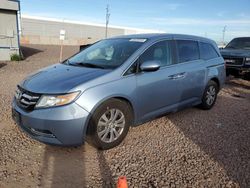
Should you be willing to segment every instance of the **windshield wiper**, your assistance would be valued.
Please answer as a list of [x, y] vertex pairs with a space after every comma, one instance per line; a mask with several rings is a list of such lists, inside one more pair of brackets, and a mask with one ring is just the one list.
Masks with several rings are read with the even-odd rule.
[[77, 66], [81, 66], [93, 68], [97, 68], [104, 69], [104, 67], [99, 65], [89, 63], [81, 62], [76, 62], [72, 63], [69, 63], [69, 65]]
[[70, 63], [71, 62], [67, 59], [65, 60], [59, 63], [64, 64], [65, 64], [69, 65]]
[[236, 47], [232, 46], [229, 46], [227, 47], [226, 48], [236, 49]]

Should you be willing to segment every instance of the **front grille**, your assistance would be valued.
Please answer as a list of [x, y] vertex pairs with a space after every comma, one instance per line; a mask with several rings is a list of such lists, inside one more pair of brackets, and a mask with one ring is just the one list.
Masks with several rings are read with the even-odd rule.
[[224, 57], [224, 58], [226, 65], [235, 66], [242, 66], [244, 61], [244, 58], [233, 57], [228, 56]]
[[18, 106], [28, 111], [29, 111], [33, 110], [38, 101], [40, 97], [40, 95], [38, 94], [33, 93], [24, 89], [20, 87], [18, 87], [18, 90], [17, 88], [15, 96]]

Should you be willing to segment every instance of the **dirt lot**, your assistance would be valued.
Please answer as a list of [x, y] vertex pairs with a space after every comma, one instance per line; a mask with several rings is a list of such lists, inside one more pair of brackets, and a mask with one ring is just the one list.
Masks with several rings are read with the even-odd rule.
[[[126, 174], [130, 187], [250, 187], [250, 82], [239, 79], [229, 79], [224, 89], [220, 92], [217, 103], [211, 111], [203, 111], [196, 108], [187, 109], [155, 120], [131, 129], [125, 140], [120, 146], [108, 151], [98, 151], [87, 144], [76, 148], [64, 148], [45, 145], [30, 139], [16, 127], [11, 118], [11, 100], [17, 83], [21, 81], [26, 75], [38, 69], [57, 62], [59, 58], [59, 46], [30, 46], [23, 49], [27, 59], [21, 62], [4, 62], [0, 63], [0, 168], [0, 187], [114, 187], [117, 177]], [[69, 56], [78, 50], [77, 46], [64, 48], [65, 57]]]

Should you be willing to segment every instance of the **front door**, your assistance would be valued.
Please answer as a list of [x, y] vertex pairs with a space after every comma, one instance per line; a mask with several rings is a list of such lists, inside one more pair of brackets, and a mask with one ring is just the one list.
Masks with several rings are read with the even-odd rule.
[[138, 60], [140, 65], [144, 62], [152, 60], [157, 60], [161, 62], [161, 66], [159, 70], [154, 72], [140, 72], [136, 75], [137, 89], [137, 100], [139, 109], [140, 109], [138, 113], [139, 117], [145, 118], [159, 114], [165, 111], [168, 107], [171, 108], [175, 106], [179, 101], [181, 96], [177, 86], [178, 81], [179, 80], [173, 77], [178, 73], [172, 53], [173, 51], [171, 45], [173, 41], [161, 41], [156, 43], [150, 47], [142, 54]]

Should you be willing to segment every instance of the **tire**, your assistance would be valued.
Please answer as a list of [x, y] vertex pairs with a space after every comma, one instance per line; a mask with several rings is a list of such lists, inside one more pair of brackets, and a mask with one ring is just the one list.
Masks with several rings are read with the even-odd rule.
[[212, 80], [210, 80], [207, 85], [204, 91], [204, 93], [202, 99], [202, 103], [200, 105], [201, 108], [205, 110], [207, 110], [211, 109], [214, 105], [216, 101], [218, 92], [219, 90], [218, 84]]
[[240, 76], [240, 71], [236, 70], [232, 70], [231, 72], [231, 76], [232, 74], [235, 78], [239, 78]]
[[250, 81], [250, 72], [247, 72], [246, 74], [245, 72], [244, 79]]
[[104, 150], [110, 149], [119, 145], [123, 141], [127, 134], [129, 130], [130, 125], [132, 124], [133, 116], [132, 109], [128, 103], [122, 100], [116, 99], [110, 99], [102, 104], [96, 109], [91, 118], [88, 126], [87, 135], [87, 142], [99, 149]]

